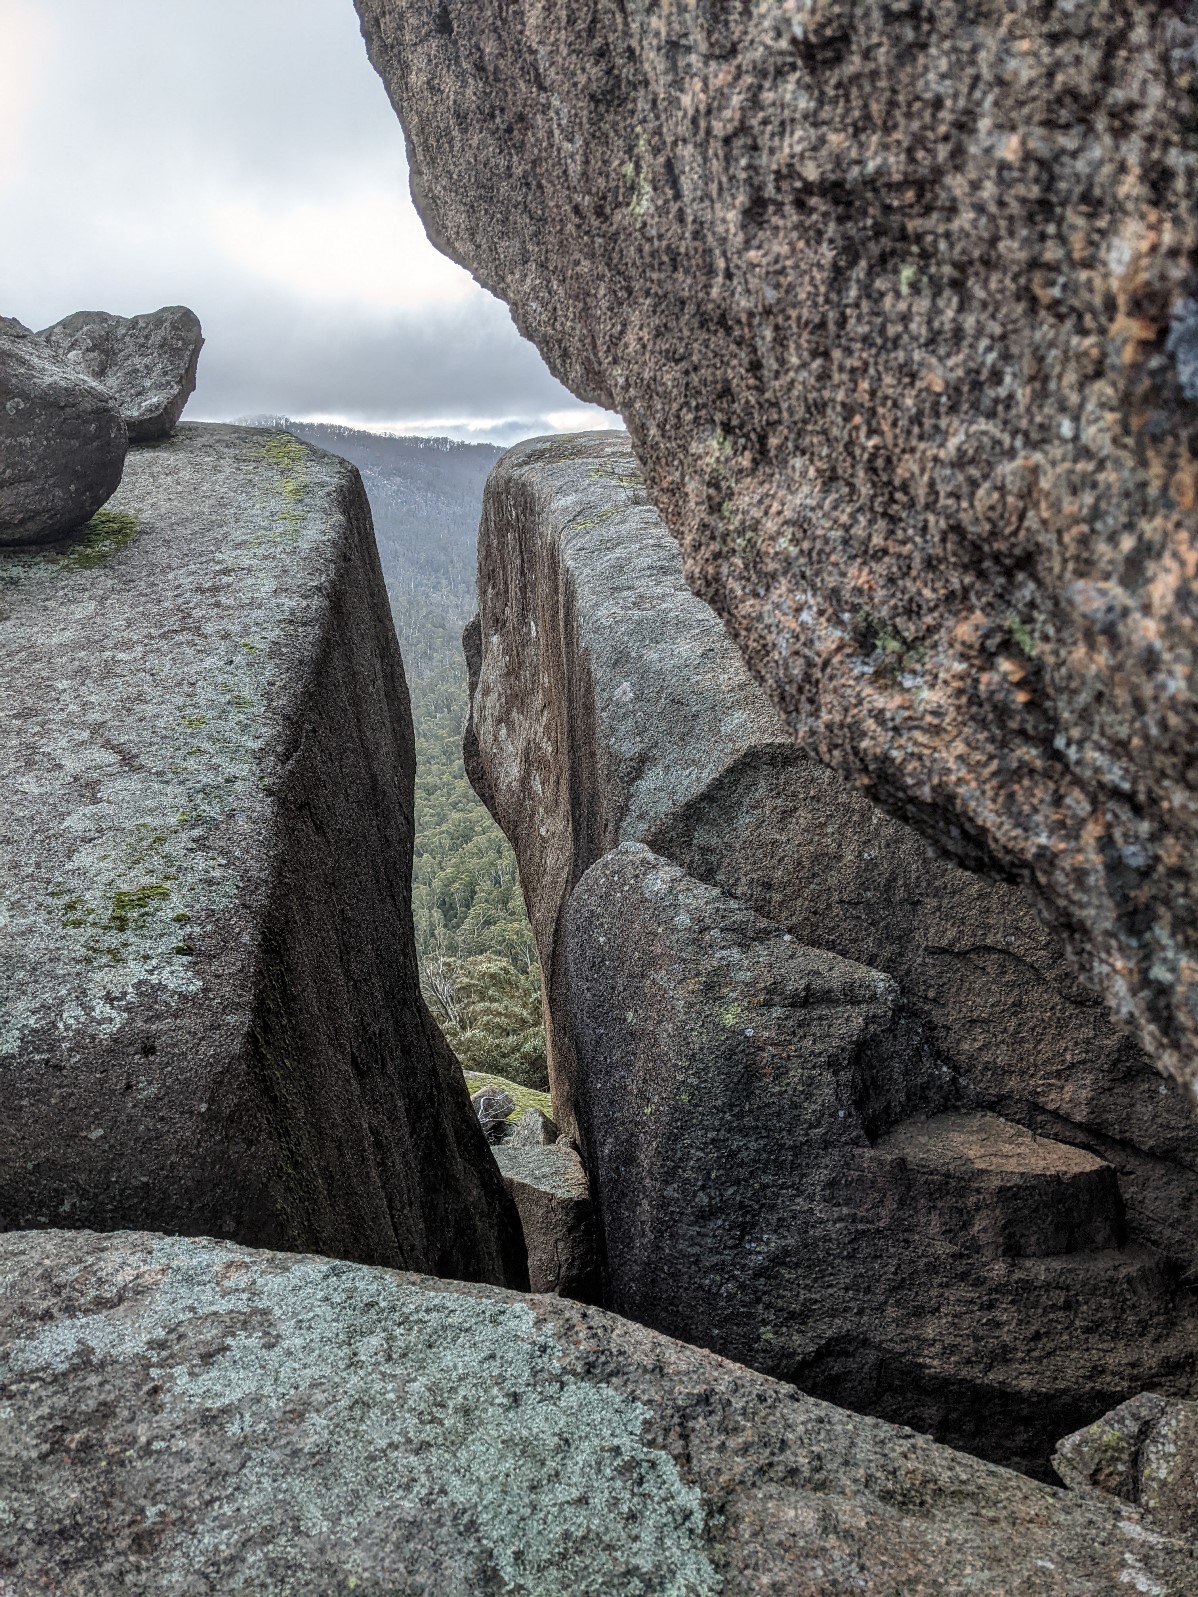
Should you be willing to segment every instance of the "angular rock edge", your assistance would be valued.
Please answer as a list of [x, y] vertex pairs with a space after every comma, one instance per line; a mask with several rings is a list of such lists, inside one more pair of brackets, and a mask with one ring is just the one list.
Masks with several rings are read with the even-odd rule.
[[507, 1591], [665, 1597], [929, 1597], [983, 1590], [990, 1597], [1091, 1597], [1130, 1589], [1184, 1597], [1198, 1590], [1196, 1549], [1157, 1533], [1129, 1506], [1045, 1486], [939, 1447], [916, 1434], [839, 1411], [721, 1360], [582, 1306], [309, 1257], [249, 1251], [226, 1243], [149, 1235], [43, 1231], [0, 1236], [0, 1577], [12, 1590], [121, 1591], [124, 1597], [251, 1589], [307, 1596], [346, 1590], [433, 1590], [446, 1597]]

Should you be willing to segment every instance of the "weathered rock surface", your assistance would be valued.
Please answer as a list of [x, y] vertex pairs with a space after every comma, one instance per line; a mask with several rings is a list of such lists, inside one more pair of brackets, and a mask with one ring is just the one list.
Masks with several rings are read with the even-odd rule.
[[130, 318], [96, 310], [75, 313], [39, 333], [38, 337], [70, 366], [86, 374], [116, 398], [127, 427], [130, 444], [146, 443], [165, 438], [173, 431], [196, 384], [198, 360], [204, 342], [199, 319], [187, 307], [173, 306]]
[[1155, 1393], [1144, 1393], [1128, 1401], [1089, 1427], [1062, 1440], [1053, 1458], [1054, 1469], [1068, 1487], [1107, 1492], [1143, 1508], [1160, 1529], [1198, 1541], [1198, 1403], [1167, 1398]]
[[127, 433], [117, 405], [105, 390], [52, 354], [16, 320], [0, 318], [0, 560], [5, 545], [26, 545], [49, 541], [81, 526], [111, 497], [120, 483], [127, 449]]
[[186, 427], [157, 449], [131, 454], [120, 496], [86, 540], [0, 562], [0, 904], [0, 1226], [156, 1227], [520, 1285], [523, 1264], [517, 1219], [472, 1111], [461, 1072], [420, 1000], [409, 912], [414, 753], [407, 691], [360, 479], [352, 467], [281, 434], [240, 428]]
[[1198, 148], [1194, 136], [1198, 19], [1187, 4], [1003, 0], [931, 7], [884, 0], [758, 0], [738, 6], [599, 0], [585, 6], [356, 0], [370, 53], [405, 124], [414, 195], [433, 241], [509, 302], [517, 322], [574, 392], [625, 415], [654, 501], [683, 546], [689, 581], [715, 608], [805, 744], [956, 858], [1030, 883], [1114, 1006], [1180, 1081], [1198, 1081], [1198, 885], [1194, 571], [1198, 498]]
[[227, 1244], [149, 1236], [41, 1232], [0, 1237], [0, 1578], [12, 1592], [161, 1594], [249, 1590], [296, 1594], [434, 1591], [447, 1597], [498, 1592], [659, 1597], [957, 1597], [1114, 1597], [1128, 1590], [1191, 1597], [1198, 1585], [1194, 1547], [1158, 1533], [1133, 1508], [1090, 1493], [1066, 1493], [951, 1452], [909, 1432], [843, 1413], [762, 1377], [593, 1309], [315, 1258], [251, 1252]]
[[509, 1146], [516, 1148], [540, 1148], [553, 1145], [559, 1141], [561, 1134], [555, 1122], [541, 1111], [534, 1108], [524, 1111], [515, 1122], [506, 1141]]
[[[515, 846], [545, 977], [555, 1119], [579, 1136], [604, 1234], [612, 1304], [829, 1396], [1043, 1470], [1055, 1438], [1146, 1385], [1145, 1362], [1160, 1361], [1160, 1386], [1192, 1392], [1198, 1337], [1192, 1291], [1175, 1285], [1198, 1267], [1198, 1132], [1180, 1089], [1161, 1079], [1071, 975], [1061, 948], [1016, 888], [990, 883], [934, 857], [920, 839], [795, 745], [712, 612], [686, 588], [677, 547], [647, 502], [626, 440], [601, 434], [519, 446], [497, 468], [487, 489], [480, 543], [480, 622], [467, 633], [473, 699], [465, 743], [470, 776]], [[761, 1004], [797, 990], [760, 948], [782, 948], [788, 935], [808, 959], [836, 955], [894, 990], [868, 1066], [805, 1065], [829, 1114], [812, 1122], [781, 1081], [767, 1090], [743, 1055], [760, 1048], [715, 1021], [734, 1001], [728, 971], [741, 968]], [[681, 869], [670, 891], [710, 906], [719, 960], [691, 927], [630, 923], [605, 865], [571, 910], [585, 873], [621, 845], [642, 843]], [[631, 1070], [689, 1071], [692, 1053], [720, 1108], [719, 1135], [668, 1092], [660, 1120], [627, 1097]], [[828, 1278], [734, 1259], [736, 1222], [771, 1256], [830, 1260]], [[586, 961], [611, 953], [613, 971], [572, 992], [564, 933], [568, 912]], [[712, 1299], [710, 1252], [750, 1280], [743, 1305]], [[678, 1247], [670, 1268], [652, 1267], [651, 1214]], [[659, 1138], [674, 1184], [630, 1176], [655, 1164]], [[657, 982], [668, 1047], [653, 1053]], [[733, 1082], [760, 1094], [743, 1125]], [[898, 1283], [888, 1303], [875, 1282], [890, 1270]], [[584, 1003], [589, 1009], [582, 1043], [571, 1028]], [[629, 1011], [643, 1016], [635, 1039], [627, 1037]], [[1022, 1307], [1027, 1292], [1048, 1329]]]
[[572, 1017], [580, 1096], [587, 1104], [587, 1150], [606, 1237], [607, 1306], [631, 1318], [866, 1411], [908, 1423], [969, 1450], [1043, 1472], [1052, 1445], [1071, 1420], [1159, 1375], [1177, 1391], [1198, 1386], [1198, 1321], [1178, 1305], [1165, 1258], [1128, 1245], [1115, 1170], [1082, 1150], [1040, 1137], [989, 1114], [911, 1119], [929, 1092], [929, 1068], [898, 1013], [898, 988], [887, 976], [811, 947], [635, 844], [624, 844], [587, 871], [571, 898], [568, 916]]
[[586, 1302], [599, 1302], [602, 1291], [595, 1218], [586, 1171], [578, 1154], [565, 1138], [539, 1143], [533, 1140], [537, 1128], [524, 1126], [537, 1112], [528, 1110], [512, 1136], [494, 1146], [495, 1158], [520, 1215], [528, 1258], [529, 1281], [532, 1292], [554, 1293]]

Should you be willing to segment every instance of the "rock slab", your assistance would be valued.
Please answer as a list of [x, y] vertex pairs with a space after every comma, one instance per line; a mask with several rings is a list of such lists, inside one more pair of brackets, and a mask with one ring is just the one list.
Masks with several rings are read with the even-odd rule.
[[9, 1591], [168, 1597], [205, 1591], [266, 1591], [318, 1597], [338, 1591], [575, 1594], [591, 1597], [965, 1597], [1113, 1597], [1128, 1590], [1189, 1597], [1198, 1589], [1194, 1548], [1151, 1529], [1134, 1508], [1088, 1493], [1067, 1493], [952, 1453], [912, 1433], [838, 1411], [735, 1366], [587, 1307], [321, 1259], [256, 1252], [213, 1242], [145, 1235], [42, 1232], [0, 1237], [0, 1577]]
[[[1198, 1338], [1192, 1295], [1172, 1286], [1198, 1267], [1198, 1130], [1185, 1099], [1108, 1020], [1018, 888], [990, 883], [932, 855], [923, 841], [795, 744], [711, 610], [686, 587], [678, 547], [649, 503], [628, 441], [610, 432], [526, 443], [508, 453], [487, 484], [479, 546], [479, 620], [466, 634], [472, 698], [465, 747], [469, 776], [514, 845], [544, 973], [555, 1119], [580, 1142], [605, 1240], [612, 1305], [834, 1399], [1046, 1471], [1057, 1438], [1144, 1387], [1147, 1357], [1165, 1391], [1192, 1394]], [[770, 1044], [809, 1090], [758, 1076], [762, 1048], [720, 1021], [740, 1003], [803, 1012], [797, 955], [863, 968], [890, 998], [867, 1065], [798, 1049], [799, 1030]], [[638, 844], [677, 869], [670, 892], [645, 900], [615, 864]], [[723, 1257], [724, 1306], [713, 1302], [709, 1261]], [[759, 1251], [736, 1265], [737, 1225]], [[1045, 1329], [1020, 1307], [1025, 1293], [1042, 1308]], [[583, 962], [581, 989], [571, 978], [568, 943]], [[888, 1298], [874, 1289], [877, 1271], [897, 1281]], [[662, 1089], [640, 1100], [637, 1072]], [[656, 1181], [659, 1158], [677, 1179]]]
[[1198, 847], [1195, 554], [1198, 537], [1198, 150], [1194, 138], [1198, 19], [1186, 4], [1009, 0], [935, 7], [884, 0], [758, 0], [735, 6], [619, 0], [553, 7], [540, 0], [356, 0], [369, 50], [405, 126], [413, 194], [433, 241], [510, 304], [517, 323], [568, 387], [626, 417], [654, 501], [683, 547], [689, 581], [711, 603], [803, 742], [954, 858], [1028, 883], [1121, 1016], [1179, 1081], [1198, 1084]]
[[584, 1302], [600, 1302], [602, 1290], [595, 1216], [586, 1171], [579, 1156], [564, 1137], [538, 1144], [521, 1137], [519, 1127], [513, 1138], [495, 1145], [493, 1153], [519, 1213], [527, 1250], [530, 1288], [533, 1292], [557, 1294]]
[[121, 480], [127, 448], [127, 430], [116, 403], [105, 389], [52, 353], [20, 323], [6, 317], [0, 320], [0, 560], [5, 546], [26, 546], [51, 541], [82, 526], [113, 495]]
[[199, 318], [187, 307], [173, 306], [130, 318], [100, 311], [77, 311], [37, 335], [67, 365], [91, 378], [116, 398], [126, 424], [130, 444], [148, 443], [170, 436], [195, 388], [199, 356], [204, 342]]
[[72, 544], [0, 562], [0, 904], [0, 1096], [5, 1106], [0, 1158], [0, 1226], [156, 1227], [519, 1285], [525, 1280], [517, 1217], [472, 1111], [461, 1072], [420, 999], [410, 913], [414, 751], [407, 688], [357, 470], [282, 433], [186, 424], [159, 448], [131, 453], [123, 485], [103, 523]]

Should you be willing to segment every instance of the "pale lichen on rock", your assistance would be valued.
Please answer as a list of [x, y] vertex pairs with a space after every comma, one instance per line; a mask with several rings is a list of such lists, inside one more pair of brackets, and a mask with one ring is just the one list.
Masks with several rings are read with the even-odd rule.
[[595, 1309], [309, 1257], [283, 1256], [195, 1239], [44, 1231], [0, 1238], [0, 1580], [23, 1590], [120, 1591], [124, 1597], [181, 1597], [204, 1589], [314, 1597], [345, 1591], [595, 1597], [927, 1597], [977, 1591], [1000, 1597], [1083, 1597], [1125, 1589], [1188, 1597], [1198, 1572], [1192, 1547], [1153, 1530], [1131, 1506], [1047, 1487], [942, 1448], [911, 1432], [838, 1411], [774, 1382]]
[[[330, 576], [325, 504], [318, 498], [303, 511], [303, 478], [276, 465], [265, 444], [259, 513], [247, 516], [236, 479], [213, 479], [204, 493], [207, 524], [219, 533], [219, 547], [174, 548], [150, 568], [122, 561], [141, 521], [173, 493], [181, 504], [189, 488], [188, 434], [174, 452], [135, 456], [103, 521], [70, 547], [13, 557], [0, 564], [0, 601], [10, 667], [2, 690], [20, 739], [8, 747], [13, 762], [9, 822], [25, 843], [0, 853], [0, 880], [5, 911], [5, 993], [0, 1015], [0, 1054], [14, 1055], [32, 1031], [51, 1024], [63, 1046], [80, 1026], [106, 1033], [121, 1026], [142, 985], [170, 994], [197, 993], [201, 986], [188, 930], [229, 908], [238, 890], [237, 857], [212, 846], [215, 832], [229, 821], [266, 830], [266, 789], [277, 776], [270, 758], [267, 713], [288, 691], [270, 651], [282, 641], [296, 594]], [[117, 704], [122, 708], [119, 747], [102, 729]], [[212, 594], [219, 579], [228, 596], [208, 609], [195, 603], [196, 592]], [[290, 569], [281, 568], [274, 552], [285, 540]]]

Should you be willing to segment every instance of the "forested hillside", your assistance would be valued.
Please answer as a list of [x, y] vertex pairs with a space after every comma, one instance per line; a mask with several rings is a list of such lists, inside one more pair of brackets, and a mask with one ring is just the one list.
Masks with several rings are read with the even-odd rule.
[[460, 632], [475, 610], [475, 550], [483, 484], [502, 451], [494, 446], [375, 434], [346, 428], [285, 421], [286, 430], [359, 466], [371, 502], [377, 540], [411, 692], [417, 756], [413, 912], [424, 995], [466, 1069], [502, 1075], [530, 1086], [547, 1086], [539, 971], [510, 846], [468, 784], [461, 758], [461, 730], [466, 708], [466, 682]]

